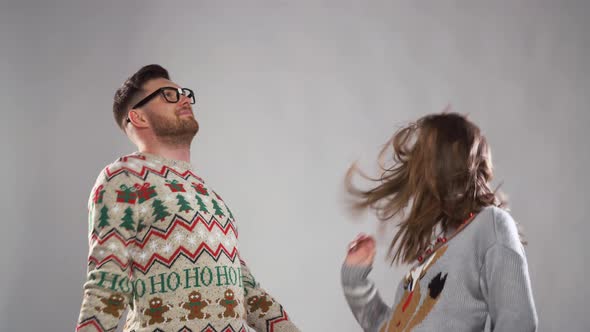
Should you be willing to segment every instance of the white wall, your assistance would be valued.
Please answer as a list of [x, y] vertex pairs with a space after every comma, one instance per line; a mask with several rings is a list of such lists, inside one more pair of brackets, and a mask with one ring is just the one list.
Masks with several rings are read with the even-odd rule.
[[[104, 165], [134, 149], [115, 125], [111, 115], [112, 95], [125, 78], [144, 64], [160, 63], [169, 69], [175, 81], [198, 91], [196, 114], [202, 127], [192, 148], [192, 162], [229, 203], [240, 223], [241, 251], [264, 286], [282, 302], [303, 331], [359, 331], [340, 290], [339, 270], [347, 242], [359, 231], [375, 231], [375, 218], [367, 216], [364, 223], [355, 223], [343, 204], [342, 177], [350, 162], [358, 158], [369, 168], [379, 148], [400, 124], [452, 104], [456, 111], [470, 114], [486, 133], [493, 148], [497, 179], [510, 196], [513, 215], [524, 227], [528, 242], [529, 266], [542, 330], [582, 331], [590, 325], [587, 310], [589, 268], [584, 249], [590, 229], [587, 220], [590, 150], [585, 129], [589, 124], [590, 30], [588, 1], [507, 1], [257, 1], [3, 1], [0, 7], [0, 72], [2, 183], [0, 197], [3, 224], [0, 283], [0, 329], [8, 331], [60, 331], [73, 330], [81, 301], [87, 251], [86, 201], [95, 177]], [[382, 256], [372, 274], [386, 300], [392, 302], [395, 285], [406, 268], [390, 268]], [[384, 254], [389, 238], [382, 237], [380, 251]]]

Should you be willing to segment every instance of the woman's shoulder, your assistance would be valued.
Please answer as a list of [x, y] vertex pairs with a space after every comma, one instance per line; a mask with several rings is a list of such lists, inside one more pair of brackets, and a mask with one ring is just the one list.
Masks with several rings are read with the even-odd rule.
[[479, 234], [486, 237], [490, 245], [501, 245], [520, 252], [522, 246], [520, 241], [520, 237], [517, 224], [511, 214], [505, 209], [495, 206], [487, 206], [479, 213], [477, 225], [480, 230]]

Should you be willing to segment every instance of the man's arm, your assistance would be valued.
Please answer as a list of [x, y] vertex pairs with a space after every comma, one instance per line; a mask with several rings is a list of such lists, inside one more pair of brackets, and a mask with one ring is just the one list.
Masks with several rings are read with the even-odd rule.
[[248, 325], [252, 327], [259, 332], [268, 332], [272, 331], [279, 332], [298, 332], [300, 331], [294, 324], [281, 304], [276, 301], [271, 295], [266, 292], [254, 278], [245, 262], [240, 258], [244, 290], [244, 294], [246, 310], [246, 318]]
[[87, 277], [83, 287], [83, 299], [76, 330], [81, 332], [92, 331], [114, 331], [132, 298], [131, 265], [132, 261], [128, 250], [136, 231], [137, 223], [132, 186], [126, 174], [121, 174], [108, 181], [103, 172], [97, 180], [90, 197], [89, 204], [89, 248]]

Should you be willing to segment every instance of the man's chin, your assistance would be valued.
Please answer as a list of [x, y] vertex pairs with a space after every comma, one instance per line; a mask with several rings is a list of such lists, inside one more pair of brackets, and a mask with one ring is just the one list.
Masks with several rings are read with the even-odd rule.
[[191, 140], [197, 133], [199, 129], [198, 123], [196, 126], [177, 128], [176, 130], [158, 131], [154, 134], [162, 139], [177, 141], [176, 140], [182, 141]]
[[177, 140], [175, 139], [184, 140], [188, 138], [193, 139], [191, 138], [195, 136], [199, 129], [199, 125], [197, 121], [194, 117], [185, 115], [186, 116], [179, 117], [173, 122], [167, 122], [163, 121], [159, 123], [158, 122], [154, 123], [154, 127], [153, 127], [155, 135], [161, 138], [169, 140]]
[[198, 133], [199, 129], [199, 125], [197, 121], [192, 117], [190, 117], [186, 119], [188, 122], [188, 126], [185, 127], [185, 133], [188, 135], [192, 135], [193, 137]]
[[187, 114], [185, 115], [181, 115], [179, 119], [182, 124], [183, 127], [187, 128], [191, 128], [195, 127], [198, 132], [199, 125], [195, 117], [191, 114]]

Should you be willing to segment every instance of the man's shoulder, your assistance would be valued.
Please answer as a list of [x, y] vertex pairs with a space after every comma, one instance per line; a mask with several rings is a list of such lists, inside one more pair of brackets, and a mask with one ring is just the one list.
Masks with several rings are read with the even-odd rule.
[[99, 173], [96, 180], [96, 185], [105, 185], [109, 183], [121, 182], [125, 182], [130, 179], [130, 173], [136, 174], [140, 175], [145, 166], [145, 157], [133, 153], [125, 155], [119, 157], [104, 166]]
[[142, 172], [144, 172], [146, 167], [154, 166], [149, 163], [144, 156], [133, 153], [119, 157], [102, 168], [101, 174], [103, 174], [110, 178], [117, 175], [121, 173], [130, 173], [139, 174]]

